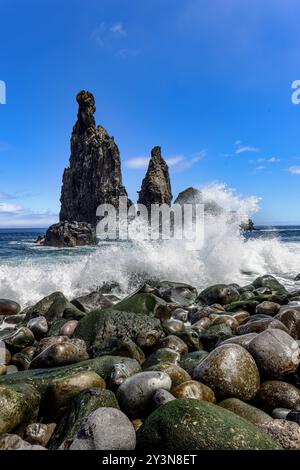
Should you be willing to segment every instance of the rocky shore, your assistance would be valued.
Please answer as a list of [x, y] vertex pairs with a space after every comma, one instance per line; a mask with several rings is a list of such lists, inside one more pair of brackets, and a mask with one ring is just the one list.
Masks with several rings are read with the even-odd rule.
[[0, 450], [24, 449], [75, 450], [79, 449], [120, 450], [138, 449], [168, 452], [207, 449], [300, 449], [300, 383], [299, 379], [300, 291], [288, 292], [274, 277], [267, 275], [258, 278], [251, 284], [242, 287], [236, 284], [211, 286], [200, 292], [190, 285], [164, 281], [150, 282], [123, 299], [117, 285], [106, 285], [89, 294], [69, 300], [60, 292], [55, 292], [22, 311], [18, 303], [7, 299], [0, 299], [0, 405]]

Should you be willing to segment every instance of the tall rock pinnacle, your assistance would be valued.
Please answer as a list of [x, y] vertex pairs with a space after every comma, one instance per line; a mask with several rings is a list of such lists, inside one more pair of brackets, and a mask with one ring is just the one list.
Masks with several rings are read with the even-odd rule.
[[139, 196], [138, 203], [143, 204], [149, 208], [153, 204], [166, 204], [170, 205], [172, 200], [170, 177], [167, 164], [161, 154], [161, 148], [157, 146], [151, 150], [151, 157], [146, 175], [143, 180]]
[[119, 150], [114, 140], [101, 125], [96, 127], [94, 116], [96, 110], [94, 96], [87, 91], [80, 91], [76, 98], [79, 106], [77, 120], [72, 131], [70, 165], [64, 170], [61, 200], [60, 222], [67, 221], [86, 222], [96, 226], [96, 211], [98, 206], [103, 203], [109, 203], [118, 208], [118, 200], [120, 196], [127, 196], [126, 190], [122, 183], [120, 156]]

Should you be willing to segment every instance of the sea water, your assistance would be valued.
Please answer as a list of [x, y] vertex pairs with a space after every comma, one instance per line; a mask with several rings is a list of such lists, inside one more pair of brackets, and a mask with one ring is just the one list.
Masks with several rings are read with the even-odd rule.
[[[70, 299], [96, 289], [106, 282], [118, 282], [124, 294], [131, 292], [144, 280], [151, 278], [189, 283], [200, 289], [215, 283], [238, 283], [243, 286], [259, 275], [273, 274], [288, 288], [292, 288], [300, 284], [293, 280], [300, 270], [300, 226], [259, 226], [255, 231], [242, 233], [237, 222], [229, 221], [227, 215], [207, 216], [205, 220], [205, 237], [203, 246], [198, 250], [190, 251], [182, 240], [151, 241], [141, 240], [118, 242], [101, 242], [95, 247], [86, 247], [63, 249], [39, 246], [33, 242], [38, 236], [45, 233], [45, 229], [0, 229], [0, 298], [7, 298], [18, 301], [23, 307], [38, 301], [44, 296], [55, 291], [61, 291]], [[220, 185], [206, 188], [204, 192], [207, 199], [213, 199], [228, 210], [241, 209], [251, 217], [257, 210], [257, 200], [253, 198], [243, 198], [236, 196], [235, 192]]]

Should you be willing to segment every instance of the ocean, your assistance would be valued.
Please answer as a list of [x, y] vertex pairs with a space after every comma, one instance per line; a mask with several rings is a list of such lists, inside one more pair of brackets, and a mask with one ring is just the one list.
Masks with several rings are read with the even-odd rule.
[[227, 283], [236, 282], [242, 285], [263, 274], [273, 274], [290, 289], [300, 284], [293, 280], [300, 270], [300, 226], [259, 226], [257, 230], [242, 234], [228, 225], [213, 222], [207, 229], [204, 246], [195, 252], [187, 250], [185, 245], [180, 241], [156, 242], [141, 241], [135, 242], [101, 242], [95, 247], [60, 249], [38, 246], [34, 242], [38, 235], [45, 233], [45, 229], [0, 229], [0, 297], [18, 301], [23, 307], [32, 304], [51, 292], [60, 290], [70, 299], [95, 289], [105, 282], [118, 282], [125, 294], [131, 292], [145, 279], [156, 278], [189, 283], [200, 289], [211, 284], [222, 282]]

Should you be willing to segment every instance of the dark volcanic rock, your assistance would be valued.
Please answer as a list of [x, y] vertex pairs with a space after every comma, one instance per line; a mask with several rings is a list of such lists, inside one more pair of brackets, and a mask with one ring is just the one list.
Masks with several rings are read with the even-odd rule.
[[79, 106], [77, 121], [73, 129], [71, 140], [71, 147], [70, 166], [64, 170], [61, 201], [60, 221], [74, 221], [90, 223], [94, 226], [96, 222], [96, 211], [99, 204], [109, 203], [117, 207], [119, 196], [127, 196], [126, 190], [122, 183], [120, 156], [119, 150], [113, 139], [102, 126], [96, 127], [94, 116], [96, 110], [94, 96], [86, 91], [80, 91], [76, 97]]
[[69, 222], [65, 221], [51, 225], [46, 232], [44, 246], [66, 247], [70, 247], [90, 245], [96, 245], [96, 235], [95, 230], [90, 224], [82, 222]]
[[168, 167], [161, 154], [161, 148], [157, 146], [151, 150], [151, 157], [146, 175], [143, 180], [139, 196], [138, 203], [144, 205], [149, 208], [153, 204], [166, 204], [170, 205], [172, 199], [171, 186]]

